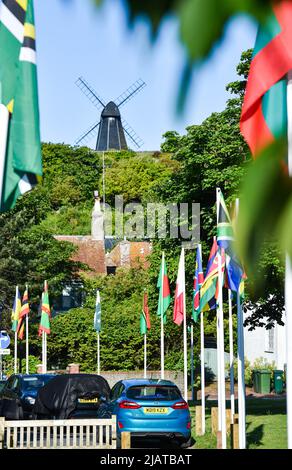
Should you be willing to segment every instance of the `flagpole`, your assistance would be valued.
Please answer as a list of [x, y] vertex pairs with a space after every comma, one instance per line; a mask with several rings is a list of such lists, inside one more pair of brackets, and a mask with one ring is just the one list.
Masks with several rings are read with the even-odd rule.
[[[238, 352], [237, 356], [238, 360], [238, 407], [239, 429], [239, 449], [246, 449], [246, 415], [245, 392], [245, 376], [244, 353], [244, 340], [243, 319], [243, 315], [241, 303], [240, 293], [238, 288], [237, 295], [237, 330]], [[239, 200], [237, 197], [236, 202], [236, 216], [238, 219], [239, 207]]]
[[184, 394], [185, 400], [187, 403], [188, 399], [188, 374], [187, 353], [187, 331], [186, 310], [186, 304], [185, 283], [185, 253], [184, 248], [182, 248], [183, 266], [183, 279], [184, 285], [183, 289], [184, 308], [183, 329], [184, 354]]
[[147, 378], [147, 336], [148, 335], [144, 334], [144, 378]]
[[230, 390], [231, 412], [231, 424], [235, 423], [234, 422], [235, 406], [234, 385], [234, 357], [233, 336], [233, 328], [232, 307], [232, 293], [230, 289], [228, 289], [229, 312], [229, 339], [230, 361]]
[[8, 129], [9, 121], [9, 112], [6, 106], [1, 103], [2, 97], [0, 95], [0, 208], [1, 206], [3, 186], [5, 167], [6, 156], [7, 142]]
[[191, 383], [192, 399], [193, 403], [195, 401], [194, 384], [194, 331], [193, 324], [191, 324], [191, 338], [190, 342], [191, 352]]
[[97, 374], [100, 375], [100, 334], [101, 333], [97, 332]]
[[[220, 412], [221, 420], [222, 442], [222, 448], [226, 450], [226, 406], [225, 383], [225, 367], [224, 344], [224, 325], [223, 302], [223, 287], [222, 264], [222, 252], [219, 246], [218, 259], [218, 319], [217, 323], [218, 329], [219, 351], [220, 375], [220, 379], [218, 389], [220, 386], [220, 400], [221, 414]], [[219, 213], [220, 193], [221, 191], [218, 187], [216, 191], [217, 199], [217, 225], [218, 223]]]
[[[28, 314], [27, 312], [26, 319], [26, 374], [29, 374], [29, 332], [28, 327], [29, 329], [28, 318]], [[28, 285], [26, 285], [26, 290], [28, 296]], [[28, 303], [28, 300], [27, 301]]]
[[201, 339], [201, 402], [202, 412], [201, 416], [202, 420], [202, 435], [206, 434], [205, 433], [205, 369], [204, 348], [204, 318], [202, 310], [200, 313], [200, 317]]
[[[14, 339], [14, 373], [17, 374], [18, 367], [17, 366], [17, 345], [18, 337], [17, 330], [16, 328]], [[16, 288], [16, 301], [15, 303], [16, 307], [15, 307], [17, 311], [17, 301], [19, 293], [19, 289], [17, 285]]]
[[[292, 340], [291, 342], [292, 334], [292, 293], [291, 289], [292, 283], [292, 268], [290, 256], [287, 253], [286, 258], [285, 283], [285, 301], [286, 323], [286, 384], [287, 406], [287, 422], [288, 444], [288, 448], [292, 450]], [[288, 168], [289, 176], [292, 177], [292, 69], [288, 72], [287, 95], [287, 104], [288, 126]]]
[[161, 278], [162, 285], [160, 291], [160, 306], [161, 326], [161, 379], [164, 379], [164, 332], [163, 303], [163, 295], [164, 275], [164, 266], [165, 262], [164, 257], [164, 250], [162, 253], [162, 280]]

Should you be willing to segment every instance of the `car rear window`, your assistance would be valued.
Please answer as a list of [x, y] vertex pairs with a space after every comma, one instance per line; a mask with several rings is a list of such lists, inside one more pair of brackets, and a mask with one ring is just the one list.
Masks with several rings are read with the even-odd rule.
[[149, 401], [153, 400], [170, 401], [176, 400], [181, 398], [181, 394], [178, 388], [174, 386], [156, 386], [150, 385], [152, 386], [134, 386], [129, 388], [126, 393], [127, 398], [132, 399]]
[[44, 386], [50, 379], [51, 381], [52, 376], [47, 376], [45, 377], [24, 377], [23, 380], [23, 387], [25, 390], [32, 389], [38, 389]]

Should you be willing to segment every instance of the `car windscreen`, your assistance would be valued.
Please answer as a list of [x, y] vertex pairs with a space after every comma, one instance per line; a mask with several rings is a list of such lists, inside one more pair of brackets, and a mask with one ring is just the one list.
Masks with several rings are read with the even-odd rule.
[[152, 385], [151, 386], [145, 385], [135, 386], [131, 387], [126, 391], [126, 395], [128, 399], [151, 401], [153, 400], [158, 401], [173, 401], [181, 398], [181, 394], [178, 388], [174, 386], [170, 386]]
[[24, 390], [38, 389], [42, 387], [52, 379], [52, 376], [43, 376], [41, 377], [24, 377], [22, 380], [22, 386]]

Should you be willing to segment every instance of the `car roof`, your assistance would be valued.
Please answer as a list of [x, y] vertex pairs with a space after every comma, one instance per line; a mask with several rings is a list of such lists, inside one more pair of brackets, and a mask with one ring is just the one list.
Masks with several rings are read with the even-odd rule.
[[40, 374], [34, 373], [36, 374], [13, 374], [9, 377], [16, 376], [14, 377], [25, 378], [36, 377], [38, 378], [46, 376], [53, 376], [57, 375], [53, 373], [44, 374]]
[[177, 385], [173, 382], [168, 380], [156, 379], [146, 379], [140, 378], [134, 379], [125, 379], [120, 381], [127, 387], [137, 385], [143, 386], [150, 385], [170, 386], [174, 386], [177, 387]]

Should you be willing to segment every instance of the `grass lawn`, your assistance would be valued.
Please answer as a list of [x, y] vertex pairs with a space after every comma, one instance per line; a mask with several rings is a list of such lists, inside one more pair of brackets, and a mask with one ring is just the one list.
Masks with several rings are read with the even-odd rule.
[[[247, 433], [247, 448], [252, 449], [287, 449], [286, 411], [286, 399], [275, 399], [253, 398], [246, 400], [247, 416], [246, 415]], [[216, 449], [216, 436], [211, 434], [211, 407], [218, 404], [214, 401], [208, 401], [206, 412], [206, 434], [203, 436], [196, 436], [195, 431], [195, 406], [190, 407], [192, 418], [192, 425], [193, 435], [196, 441], [194, 449]], [[231, 448], [230, 438], [228, 435], [228, 447]]]

